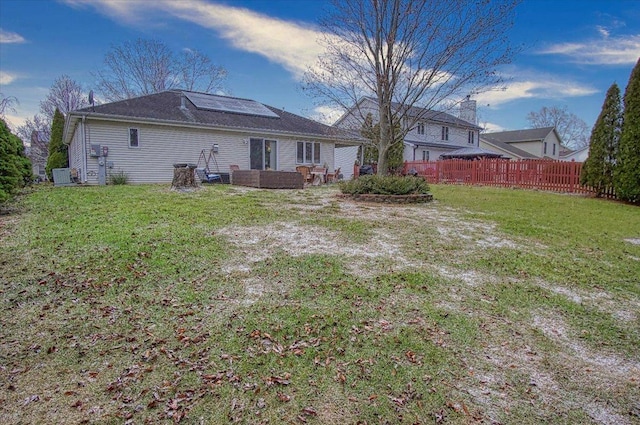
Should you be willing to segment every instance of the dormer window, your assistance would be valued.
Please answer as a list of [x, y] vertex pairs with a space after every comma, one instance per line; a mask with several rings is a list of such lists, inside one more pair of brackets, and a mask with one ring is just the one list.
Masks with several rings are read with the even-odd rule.
[[469, 131], [468, 134], [468, 144], [474, 145], [475, 143], [475, 132], [473, 131]]
[[417, 126], [417, 134], [420, 135], [424, 135], [425, 133], [425, 127], [424, 123], [419, 123]]

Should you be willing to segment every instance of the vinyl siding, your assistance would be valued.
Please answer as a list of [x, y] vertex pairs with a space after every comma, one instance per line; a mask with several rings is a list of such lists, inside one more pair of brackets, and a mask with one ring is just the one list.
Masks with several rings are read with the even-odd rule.
[[[428, 151], [429, 153], [429, 160], [434, 161], [441, 160], [440, 155], [451, 152], [453, 150], [448, 148], [428, 147], [419, 146], [414, 149], [413, 146], [405, 144], [404, 149], [404, 161], [423, 161], [423, 152]], [[459, 147], [454, 148], [458, 149]]]
[[543, 142], [537, 141], [532, 141], [530, 142], [521, 142], [509, 143], [514, 147], [518, 148], [535, 156], [541, 158], [545, 156], [543, 152]]
[[[229, 165], [236, 164], [242, 169], [250, 169], [248, 138], [262, 138], [277, 141], [277, 170], [291, 171], [295, 169], [297, 139], [268, 136], [257, 133], [236, 133], [210, 129], [189, 128], [150, 124], [132, 124], [88, 119], [86, 129], [87, 139], [85, 153], [87, 157], [87, 171], [86, 182], [90, 184], [98, 184], [98, 158], [89, 157], [89, 144], [96, 144], [108, 147], [107, 162], [114, 165], [108, 172], [125, 172], [132, 184], [153, 183], [170, 183], [173, 178], [173, 163], [194, 163], [201, 167], [205, 167], [205, 161], [200, 157], [203, 150], [207, 159], [213, 143], [219, 145], [218, 153], [214, 155], [209, 163], [209, 169], [214, 172], [229, 173]], [[81, 125], [77, 125], [71, 144], [75, 164], [82, 164], [83, 153], [77, 146], [81, 145]], [[332, 169], [334, 161], [334, 143], [321, 142], [321, 161]], [[138, 128], [138, 148], [129, 147], [129, 128]]]
[[86, 181], [86, 174], [87, 170], [84, 168], [83, 153], [83, 148], [82, 131], [83, 125], [81, 121], [76, 127], [73, 138], [70, 144], [68, 152], [69, 152], [69, 167], [77, 169], [80, 180], [84, 182]]
[[354, 164], [357, 159], [358, 152], [359, 146], [350, 146], [348, 147], [341, 147], [335, 149], [335, 162], [334, 169], [340, 168], [343, 176], [344, 180], [349, 180], [353, 178]]

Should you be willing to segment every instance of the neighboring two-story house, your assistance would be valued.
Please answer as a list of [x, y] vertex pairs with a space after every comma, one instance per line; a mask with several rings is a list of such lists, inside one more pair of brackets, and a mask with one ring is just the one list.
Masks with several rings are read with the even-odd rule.
[[515, 159], [539, 159], [543, 158], [556, 160], [560, 159], [561, 139], [554, 127], [539, 128], [481, 134], [479, 147], [502, 154], [504, 158]]
[[[404, 139], [404, 161], [425, 160], [438, 160], [440, 156], [462, 148], [473, 147], [479, 147], [480, 133], [481, 128], [475, 124], [476, 120], [476, 101], [467, 99], [460, 103], [460, 112], [458, 117], [445, 112], [436, 111], [413, 106], [407, 109], [406, 114], [407, 118], [402, 125], [411, 125]], [[362, 128], [365, 116], [370, 113], [375, 123], [378, 116], [376, 100], [364, 97], [333, 125], [336, 127], [358, 131]], [[398, 103], [393, 103], [391, 107], [398, 112], [404, 106]]]

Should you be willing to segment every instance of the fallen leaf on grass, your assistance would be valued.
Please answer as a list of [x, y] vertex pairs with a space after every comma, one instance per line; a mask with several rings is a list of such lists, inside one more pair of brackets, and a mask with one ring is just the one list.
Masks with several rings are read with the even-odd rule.
[[290, 383], [290, 374], [285, 374], [284, 377], [276, 376], [272, 376], [265, 379], [266, 383], [270, 386], [276, 384], [285, 385], [289, 385]]
[[282, 393], [277, 393], [278, 399], [282, 402], [288, 402], [292, 399], [291, 398], [289, 395]]
[[308, 416], [317, 416], [318, 414], [316, 410], [311, 407], [307, 407], [303, 409], [302, 412], [303, 413]]

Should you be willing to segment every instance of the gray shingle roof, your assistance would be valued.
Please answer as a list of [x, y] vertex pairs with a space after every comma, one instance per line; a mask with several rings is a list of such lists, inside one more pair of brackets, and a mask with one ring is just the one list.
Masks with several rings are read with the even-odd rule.
[[[219, 111], [199, 109], [184, 96], [182, 90], [172, 90], [80, 109], [71, 113], [91, 117], [107, 117], [168, 123], [237, 129], [260, 130], [278, 133], [286, 133], [322, 137], [330, 137], [345, 140], [360, 140], [362, 136], [340, 129], [336, 128], [266, 105], [268, 109], [277, 114], [278, 118]], [[219, 98], [223, 96], [209, 95]], [[185, 108], [180, 108], [183, 103]]]
[[527, 129], [491, 133], [486, 133], [482, 135], [483, 138], [488, 139], [495, 140], [499, 142], [509, 143], [513, 143], [535, 141], [543, 141], [554, 129], [554, 127], [546, 127], [542, 128]]
[[[456, 126], [477, 129], [482, 129], [473, 123], [468, 122], [448, 113], [424, 108], [416, 106], [413, 106], [407, 109], [407, 115], [413, 117], [419, 117], [424, 120], [454, 125]], [[404, 106], [401, 104], [396, 102], [392, 102], [392, 107], [397, 110], [399, 110]]]

